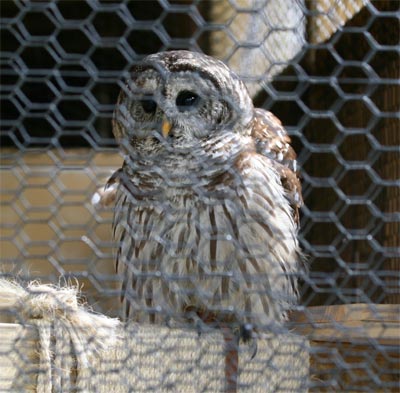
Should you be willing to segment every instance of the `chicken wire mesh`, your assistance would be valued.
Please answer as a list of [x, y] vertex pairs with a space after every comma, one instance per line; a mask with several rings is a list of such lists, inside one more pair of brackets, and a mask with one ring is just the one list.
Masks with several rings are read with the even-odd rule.
[[[75, 278], [82, 287], [82, 296], [98, 312], [114, 317], [120, 314], [120, 277], [114, 272], [114, 244], [111, 234], [113, 206], [97, 208], [91, 198], [123, 162], [112, 133], [111, 120], [118, 96], [130, 74], [130, 68], [147, 54], [174, 49], [187, 49], [206, 53], [224, 61], [244, 79], [256, 106], [272, 111], [286, 127], [298, 156], [304, 197], [299, 238], [310, 269], [300, 284], [300, 306], [291, 321], [300, 335], [310, 335], [311, 346], [295, 340], [289, 349], [279, 345], [280, 340], [261, 342], [254, 360], [244, 344], [239, 364], [246, 364], [240, 388], [263, 392], [269, 382], [270, 391], [310, 390], [315, 391], [397, 391], [399, 382], [397, 326], [399, 299], [399, 5], [398, 1], [328, 0], [242, 1], [1, 1], [1, 23], [1, 270], [3, 276], [55, 284]], [[134, 379], [120, 373], [119, 383], [127, 390], [157, 390], [219, 391], [218, 377], [209, 370], [225, 368], [212, 358], [221, 352], [214, 337], [204, 342], [187, 333], [160, 330], [158, 339], [140, 327], [130, 336], [135, 343], [120, 357], [131, 363], [127, 370], [136, 370]], [[19, 339], [2, 349], [20, 369], [18, 382], [26, 388], [36, 378], [34, 354], [27, 355]], [[8, 308], [2, 321], [25, 323], [17, 306]], [[204, 372], [197, 386], [185, 378], [192, 370]], [[292, 359], [305, 359], [310, 351], [309, 381], [304, 385], [306, 361], [295, 364]], [[100, 376], [111, 376], [114, 364], [99, 365]], [[73, 369], [79, 361], [79, 357], [64, 366]], [[15, 338], [31, 334], [16, 330]], [[158, 361], [161, 352], [172, 357]]]

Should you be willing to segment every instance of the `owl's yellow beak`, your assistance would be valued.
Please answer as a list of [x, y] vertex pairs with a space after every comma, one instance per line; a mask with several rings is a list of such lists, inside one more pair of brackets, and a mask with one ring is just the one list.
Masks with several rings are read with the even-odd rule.
[[161, 129], [162, 134], [164, 137], [165, 139], [169, 134], [171, 130], [172, 126], [172, 125], [168, 120], [168, 119], [164, 117], [162, 122]]

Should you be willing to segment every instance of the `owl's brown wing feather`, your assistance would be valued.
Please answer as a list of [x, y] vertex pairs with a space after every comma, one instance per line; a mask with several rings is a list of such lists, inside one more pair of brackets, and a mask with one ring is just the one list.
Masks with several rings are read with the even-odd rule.
[[105, 186], [105, 188], [108, 188], [112, 186], [119, 182], [120, 178], [121, 175], [123, 170], [122, 167], [113, 172], [113, 173], [108, 180]]
[[117, 169], [107, 181], [106, 185], [99, 188], [96, 191], [93, 195], [91, 201], [92, 205], [97, 209], [103, 208], [111, 206], [115, 203], [117, 188], [119, 181], [119, 177], [122, 169]]
[[295, 151], [290, 145], [291, 140], [279, 119], [270, 112], [260, 108], [255, 108], [252, 127], [252, 136], [254, 140], [257, 153], [261, 154], [269, 158], [281, 177], [282, 184], [286, 191], [294, 212], [295, 221], [299, 220], [299, 209], [303, 203], [301, 189], [301, 185], [297, 168], [296, 155]]

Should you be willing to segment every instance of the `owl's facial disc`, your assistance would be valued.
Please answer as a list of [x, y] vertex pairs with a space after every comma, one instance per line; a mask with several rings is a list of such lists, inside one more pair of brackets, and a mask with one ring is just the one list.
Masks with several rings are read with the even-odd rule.
[[124, 139], [142, 154], [160, 154], [164, 151], [177, 151], [194, 150], [203, 144], [211, 144], [221, 135], [226, 133], [248, 135], [253, 114], [253, 105], [245, 87], [238, 77], [221, 62], [204, 55], [183, 51], [171, 51], [148, 56], [143, 62], [133, 68], [132, 78], [121, 94], [114, 118], [114, 133], [119, 140]]

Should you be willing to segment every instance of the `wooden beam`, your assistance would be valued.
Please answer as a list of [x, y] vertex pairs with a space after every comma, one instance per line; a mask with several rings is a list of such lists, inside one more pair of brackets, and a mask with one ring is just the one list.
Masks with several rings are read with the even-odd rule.
[[291, 325], [295, 333], [306, 336], [313, 341], [333, 341], [367, 343], [371, 341], [386, 345], [400, 345], [400, 305], [382, 304], [351, 304], [347, 305], [319, 306], [306, 308], [304, 311], [291, 313]]

